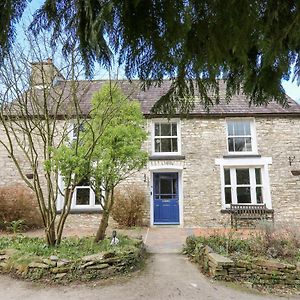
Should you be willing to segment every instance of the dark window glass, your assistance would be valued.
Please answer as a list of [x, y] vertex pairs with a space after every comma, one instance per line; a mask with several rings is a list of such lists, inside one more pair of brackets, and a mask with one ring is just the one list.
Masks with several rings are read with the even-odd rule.
[[225, 184], [226, 185], [230, 185], [231, 184], [230, 175], [230, 169], [224, 169]]
[[231, 187], [225, 187], [225, 202], [226, 204], [230, 204], [232, 203], [231, 192]]
[[163, 139], [161, 139], [161, 152], [172, 152], [171, 147], [171, 139], [167, 138]]
[[76, 191], [76, 205], [89, 205], [90, 203], [90, 188], [77, 188]]
[[228, 147], [230, 152], [234, 152], [234, 139], [232, 138], [228, 138]]
[[261, 187], [256, 187], [256, 191], [257, 203], [259, 204], [263, 204], [263, 200], [262, 189]]
[[228, 148], [230, 152], [252, 151], [251, 138], [251, 129], [250, 122], [248, 121], [229, 121], [228, 123], [227, 121], [228, 137]]
[[251, 138], [249, 137], [247, 138], [245, 138], [245, 150], [243, 151], [252, 151], [252, 149]]
[[156, 138], [155, 141], [155, 152], [161, 152], [161, 146], [160, 148], [161, 140], [162, 139]]
[[256, 180], [256, 184], [262, 184], [261, 179], [261, 169], [260, 168], [256, 168], [255, 171]]
[[166, 124], [162, 123], [161, 125], [160, 123], [161, 129], [161, 136], [171, 136], [171, 126], [170, 124]]
[[177, 136], [177, 124], [176, 123], [172, 123], [172, 136]]
[[78, 137], [79, 133], [84, 131], [84, 124], [82, 123], [80, 124], [74, 124], [73, 129], [73, 137], [76, 138]]
[[250, 187], [237, 187], [237, 202], [242, 204], [243, 203], [251, 203], [251, 196]]
[[155, 124], [155, 136], [160, 136], [160, 125], [159, 124]]
[[172, 141], [172, 145], [171, 152], [178, 152], [177, 139], [178, 138], [173, 138]]
[[245, 138], [237, 137], [238, 138], [234, 138], [234, 151], [244, 151], [245, 149]]
[[237, 184], [239, 185], [243, 185], [250, 184], [250, 182], [249, 169], [236, 169], [236, 174]]

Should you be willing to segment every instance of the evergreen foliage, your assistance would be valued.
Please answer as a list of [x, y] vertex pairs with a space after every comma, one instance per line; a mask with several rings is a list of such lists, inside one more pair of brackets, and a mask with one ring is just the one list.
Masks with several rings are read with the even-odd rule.
[[[155, 106], [154, 111], [173, 112], [178, 109], [184, 112], [192, 109], [194, 96], [198, 96], [206, 108], [218, 102], [220, 97], [217, 79], [223, 78], [227, 82], [226, 99], [228, 100], [243, 87], [243, 91], [249, 98], [250, 105], [265, 105], [273, 99], [283, 105], [288, 104], [280, 80], [292, 77], [299, 81], [300, 69], [299, 51], [300, 47], [300, 24], [299, 1], [254, 0], [174, 0], [125, 0], [101, 0], [46, 0], [42, 6], [36, 13], [31, 29], [36, 33], [42, 30], [53, 30], [53, 44], [57, 41], [59, 34], [66, 33], [69, 37], [69, 42], [65, 44], [64, 51], [68, 52], [76, 41], [79, 42], [81, 54], [85, 62], [88, 74], [92, 74], [93, 64], [96, 60], [108, 68], [115, 54], [120, 64], [124, 64], [126, 75], [129, 79], [136, 77], [142, 79], [144, 88], [160, 83], [165, 78], [172, 78], [172, 84], [170, 89]], [[17, 14], [8, 14], [16, 21], [20, 16], [23, 9], [19, 9]], [[1, 40], [1, 47], [6, 44], [4, 31]], [[19, 6], [23, 8], [27, 1], [19, 0]], [[10, 33], [15, 23], [10, 22]], [[3, 19], [3, 25], [8, 19]]]

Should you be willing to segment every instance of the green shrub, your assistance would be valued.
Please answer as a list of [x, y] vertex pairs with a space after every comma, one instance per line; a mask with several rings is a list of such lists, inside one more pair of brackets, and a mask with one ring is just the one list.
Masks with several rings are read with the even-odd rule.
[[10, 185], [12, 186], [0, 187], [0, 229], [9, 230], [16, 232], [22, 229], [38, 228], [42, 226], [42, 220], [39, 211], [37, 207], [37, 202], [33, 193], [27, 188], [22, 185]]
[[122, 189], [116, 192], [115, 196], [115, 200], [114, 207], [112, 212], [112, 216], [115, 221], [121, 226], [125, 227], [142, 226], [143, 224], [143, 218], [144, 208], [146, 197], [144, 190], [139, 187], [135, 185]]
[[234, 231], [226, 235], [217, 235], [217, 234], [207, 237], [196, 237], [192, 236], [187, 238], [184, 253], [193, 258], [197, 258], [199, 247], [207, 245], [211, 247], [216, 253], [229, 256], [237, 256], [241, 255], [245, 256], [273, 258], [293, 262], [300, 261], [300, 234], [297, 228], [290, 225], [284, 225], [275, 229], [267, 224], [260, 228], [260, 230], [250, 237], [245, 240], [235, 236]]

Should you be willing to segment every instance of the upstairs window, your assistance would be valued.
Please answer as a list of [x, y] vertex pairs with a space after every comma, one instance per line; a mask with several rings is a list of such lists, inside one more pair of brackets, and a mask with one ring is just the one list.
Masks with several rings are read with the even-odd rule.
[[160, 153], [169, 154], [179, 153], [178, 128], [178, 123], [176, 122], [155, 122], [154, 125], [154, 153], [156, 154]]
[[84, 124], [82, 123], [79, 124], [75, 123], [77, 124], [73, 124], [72, 135], [72, 140], [73, 140], [77, 139], [80, 133], [84, 132]]
[[256, 149], [254, 127], [254, 122], [251, 120], [227, 120], [227, 144], [229, 153], [255, 153]]

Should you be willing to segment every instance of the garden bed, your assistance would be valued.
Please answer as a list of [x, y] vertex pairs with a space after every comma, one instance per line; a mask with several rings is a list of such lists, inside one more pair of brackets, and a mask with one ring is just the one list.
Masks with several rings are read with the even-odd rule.
[[94, 244], [92, 238], [72, 238], [64, 239], [59, 247], [47, 247], [42, 238], [30, 238], [22, 236], [4, 237], [0, 238], [0, 273], [6, 273], [26, 279], [31, 280], [38, 280], [52, 282], [89, 281], [95, 279], [103, 279], [130, 272], [138, 269], [142, 266], [145, 259], [145, 248], [142, 240], [132, 239], [125, 236], [119, 236], [120, 242], [118, 245], [110, 245], [110, 240], [107, 239], [98, 244]]
[[194, 262], [198, 263], [203, 271], [210, 276], [216, 279], [231, 281], [245, 282], [248, 286], [261, 287], [267, 287], [286, 286], [299, 289], [300, 285], [300, 260], [299, 241], [295, 235], [291, 237], [291, 232], [287, 235], [281, 231], [280, 235], [268, 232], [252, 236], [247, 239], [235, 238], [232, 233], [227, 236], [196, 237], [192, 236], [187, 238], [186, 245], [184, 251]]

